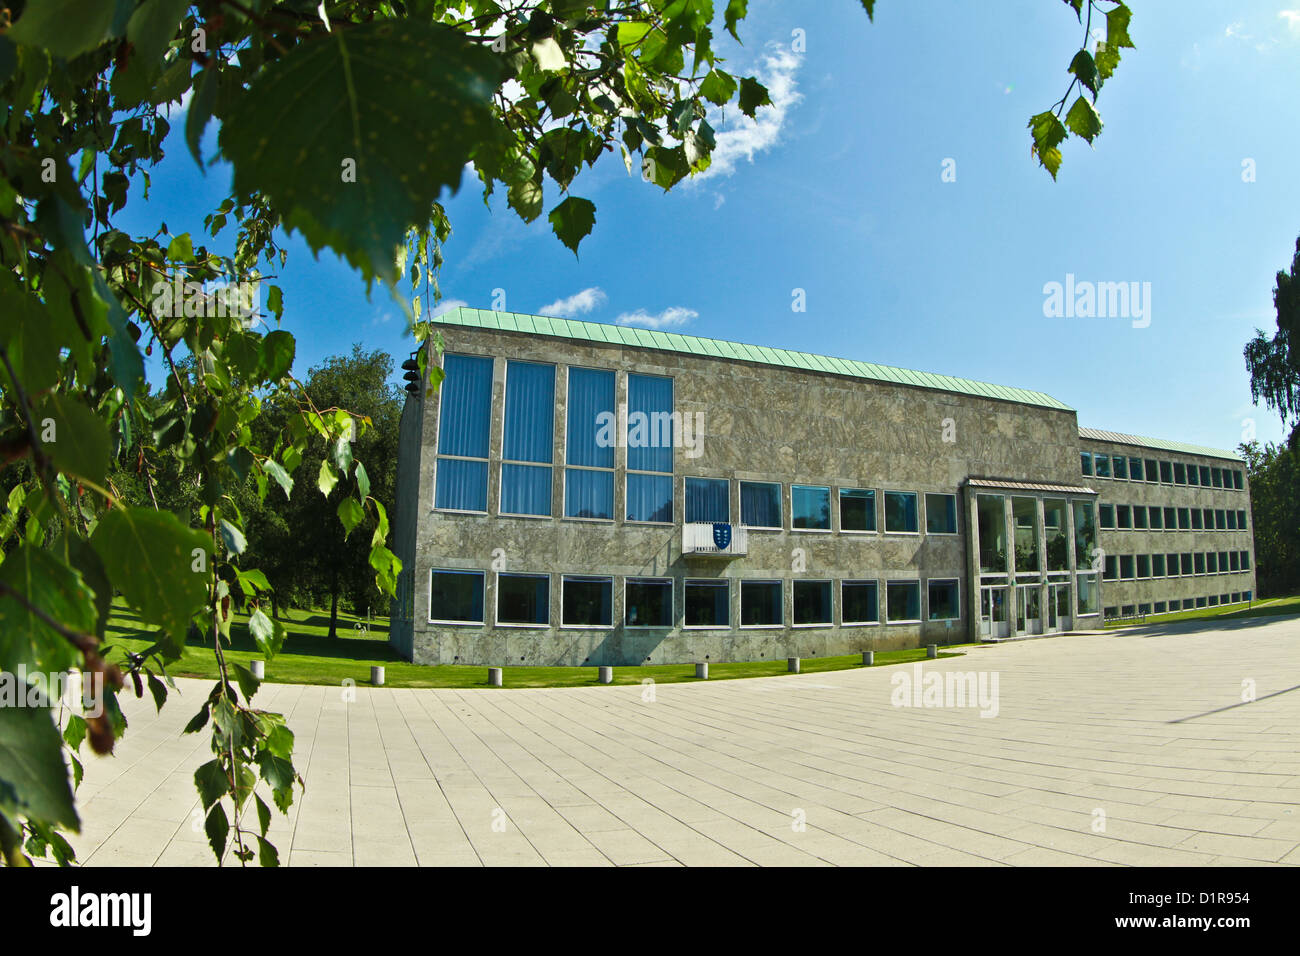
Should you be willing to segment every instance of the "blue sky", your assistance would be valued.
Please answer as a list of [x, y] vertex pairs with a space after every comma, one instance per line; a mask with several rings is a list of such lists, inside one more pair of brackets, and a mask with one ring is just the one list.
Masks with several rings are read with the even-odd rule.
[[[1252, 406], [1241, 350], [1256, 328], [1276, 329], [1271, 295], [1276, 271], [1288, 266], [1300, 228], [1300, 127], [1292, 120], [1300, 78], [1300, 0], [1222, 4], [1134, 1], [1133, 41], [1097, 103], [1106, 125], [1094, 148], [1072, 139], [1056, 183], [1030, 157], [1026, 121], [1066, 92], [1066, 67], [1083, 34], [1068, 6], [1049, 0], [879, 0], [873, 25], [855, 0], [751, 0], [741, 46], [719, 43], [732, 71], [757, 74], [770, 84], [776, 105], [753, 123], [723, 118], [712, 171], [667, 193], [628, 174], [617, 155], [581, 175], [571, 190], [597, 204], [597, 226], [576, 257], [552, 236], [545, 218], [525, 227], [505, 206], [502, 192], [487, 210], [473, 180], [447, 202], [454, 229], [442, 274], [444, 303], [489, 308], [499, 288], [510, 312], [553, 311], [573, 318], [652, 325], [680, 332], [829, 354], [1042, 390], [1078, 409], [1080, 424], [1231, 449], [1241, 441], [1246, 418], [1263, 441], [1284, 435], [1276, 413]], [[317, 261], [295, 236], [279, 282], [285, 290], [285, 326], [298, 337], [298, 373], [357, 342], [402, 356], [412, 347], [399, 307], [379, 288], [368, 297], [359, 277], [328, 252]], [[201, 176], [182, 140], [183, 117], [175, 111], [168, 158], [154, 173], [149, 203], [135, 193], [118, 227], [152, 232], [161, 217], [173, 233], [202, 231], [202, 217], [228, 193], [230, 169], [217, 165]], [[1136, 329], [1128, 318], [1047, 318], [1044, 287], [1069, 275], [1078, 281], [1150, 283], [1150, 325]], [[806, 312], [792, 311], [796, 290], [803, 290]], [[800, 29], [805, 52], [791, 50]]]

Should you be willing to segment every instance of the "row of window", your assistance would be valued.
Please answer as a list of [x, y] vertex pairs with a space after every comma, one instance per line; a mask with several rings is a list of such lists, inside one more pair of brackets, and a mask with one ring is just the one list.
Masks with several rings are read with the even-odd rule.
[[1084, 476], [1172, 485], [1182, 485], [1244, 490], [1244, 474], [1242, 470], [1223, 467], [1188, 464], [1182, 462], [1088, 452], [1084, 451], [1081, 455], [1081, 471]]
[[[925, 581], [925, 617], [922, 613], [922, 582], [918, 579], [885, 580], [883, 603], [879, 580], [738, 580], [740, 628], [773, 628], [786, 626], [784, 592], [787, 583], [791, 586], [792, 627], [875, 625], [958, 620], [961, 615], [959, 580], [952, 578], [932, 578]], [[732, 627], [731, 579], [688, 579], [684, 581], [680, 622], [675, 608], [673, 579], [624, 577], [623, 625], [630, 628], [659, 628], [716, 629]], [[492, 619], [496, 626], [523, 627], [550, 627], [552, 579], [548, 574], [498, 572], [496, 576], [496, 608]], [[433, 569], [430, 582], [430, 622], [484, 626], [486, 571]], [[560, 623], [562, 627], [612, 628], [615, 577], [592, 575], [559, 575]]]
[[1252, 592], [1248, 591], [1227, 593], [1216, 595], [1107, 607], [1104, 614], [1107, 619], [1113, 619], [1121, 616], [1130, 617], [1136, 613], [1145, 615], [1173, 613], [1178, 611], [1250, 602], [1253, 596]]
[[1100, 528], [1114, 530], [1247, 530], [1247, 514], [1245, 509], [1221, 509], [1132, 505], [1099, 504]]
[[1236, 551], [1182, 553], [1162, 553], [1127, 555], [1105, 555], [1103, 580], [1120, 580], [1158, 578], [1246, 572], [1250, 570], [1250, 552], [1246, 550]]

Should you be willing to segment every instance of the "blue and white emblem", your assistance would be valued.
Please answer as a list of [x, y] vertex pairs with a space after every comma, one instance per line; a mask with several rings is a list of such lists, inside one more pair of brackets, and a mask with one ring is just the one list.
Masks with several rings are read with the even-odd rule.
[[716, 547], [721, 551], [727, 549], [731, 542], [732, 538], [732, 529], [730, 524], [726, 523], [714, 523], [712, 527], [713, 540]]

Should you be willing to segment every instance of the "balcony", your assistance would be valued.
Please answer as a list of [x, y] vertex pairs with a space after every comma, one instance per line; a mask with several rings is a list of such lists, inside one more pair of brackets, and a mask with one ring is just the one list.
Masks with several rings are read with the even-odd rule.
[[688, 522], [683, 525], [682, 542], [682, 553], [686, 556], [716, 557], [727, 558], [747, 555], [748, 537], [746, 526], [726, 523]]

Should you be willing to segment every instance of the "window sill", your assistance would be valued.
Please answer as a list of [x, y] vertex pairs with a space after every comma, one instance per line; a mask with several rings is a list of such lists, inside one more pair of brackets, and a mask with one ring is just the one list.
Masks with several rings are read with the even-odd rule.
[[881, 622], [877, 621], [870, 621], [866, 622], [841, 622], [841, 627], [879, 627]]
[[485, 622], [461, 621], [432, 619], [428, 619], [426, 623], [435, 625], [448, 626], [475, 627], [481, 628], [486, 626]]
[[499, 621], [493, 626], [500, 628], [539, 630], [550, 629], [551, 627], [550, 623], [526, 623], [504, 622]]

